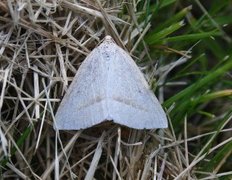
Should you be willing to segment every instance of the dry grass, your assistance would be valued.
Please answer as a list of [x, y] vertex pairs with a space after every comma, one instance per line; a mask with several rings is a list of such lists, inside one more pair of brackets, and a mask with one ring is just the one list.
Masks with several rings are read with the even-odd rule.
[[[141, 12], [137, 12], [133, 3], [110, 1], [82, 1], [78, 3], [74, 1], [60, 1], [56, 0], [46, 1], [20, 1], [16, 2], [3, 0], [0, 4], [0, 80], [1, 84], [0, 109], [1, 113], [0, 128], [1, 146], [0, 150], [1, 170], [1, 176], [6, 179], [13, 179], [19, 177], [23, 179], [95, 179], [187, 179], [196, 178], [194, 167], [200, 161], [205, 160], [206, 154], [202, 152], [197, 155], [193, 155], [188, 152], [188, 143], [210, 135], [206, 134], [188, 139], [187, 128], [186, 125], [184, 137], [176, 137], [171, 125], [167, 130], [135, 130], [113, 124], [108, 124], [81, 131], [62, 131], [56, 133], [53, 128], [54, 115], [61, 99], [81, 63], [89, 52], [108, 34], [112, 36], [119, 46], [130, 51], [135, 60], [150, 56], [143, 40], [143, 37], [152, 25], [145, 22], [138, 23], [137, 18]], [[157, 72], [169, 72], [171, 68], [185, 62], [189, 55], [181, 53], [184, 58], [177, 62], [160, 68]], [[144, 45], [144, 51], [138, 55], [135, 53], [139, 43]], [[155, 73], [161, 77], [162, 83], [167, 76]], [[212, 153], [215, 149], [211, 148], [207, 153]], [[161, 89], [159, 97], [164, 97]], [[149, 70], [150, 63], [144, 68]], [[122, 10], [126, 8], [126, 13], [122, 14]], [[222, 147], [223, 143], [218, 145]]]

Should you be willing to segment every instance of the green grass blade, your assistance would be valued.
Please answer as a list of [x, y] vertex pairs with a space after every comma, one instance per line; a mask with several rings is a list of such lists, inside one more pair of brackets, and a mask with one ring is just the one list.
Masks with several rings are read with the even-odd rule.
[[161, 41], [161, 39], [163, 39], [167, 36], [171, 34], [179, 29], [184, 25], [183, 21], [181, 21], [179, 22], [174, 24], [166, 28], [159, 32], [155, 33], [154, 32], [149, 35], [145, 38], [145, 41], [148, 43], [146, 44], [152, 45], [150, 44], [155, 44]]

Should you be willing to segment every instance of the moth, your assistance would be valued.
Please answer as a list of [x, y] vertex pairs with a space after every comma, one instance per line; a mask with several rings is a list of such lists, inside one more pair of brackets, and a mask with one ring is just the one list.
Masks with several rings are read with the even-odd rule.
[[76, 130], [88, 128], [107, 120], [136, 129], [168, 128], [166, 115], [159, 102], [151, 90], [142, 73], [130, 55], [116, 44], [110, 36], [106, 36], [103, 42], [88, 55], [79, 68], [58, 109], [55, 118], [54, 128], [60, 130]]

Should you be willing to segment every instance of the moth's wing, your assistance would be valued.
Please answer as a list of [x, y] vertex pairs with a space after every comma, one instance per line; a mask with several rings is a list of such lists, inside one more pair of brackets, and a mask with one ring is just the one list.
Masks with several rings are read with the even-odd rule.
[[105, 120], [113, 120], [114, 122], [138, 129], [164, 128], [167, 127], [167, 120], [163, 109], [154, 95], [149, 89], [148, 85], [142, 74], [132, 59], [127, 53], [112, 42], [106, 41], [104, 44], [104, 42], [89, 55], [79, 68], [77, 73], [73, 81], [63, 99], [56, 114], [55, 129], [81, 129], [89, 127], [99, 123]]
[[148, 85], [142, 73], [131, 57], [122, 49], [116, 45], [115, 49], [115, 53], [111, 53], [111, 58], [109, 69], [107, 89], [108, 97], [107, 105], [109, 110], [109, 117], [113, 119], [117, 123], [125, 125], [133, 128], [140, 129], [147, 128], [145, 129], [160, 128], [167, 128], [167, 120], [166, 115], [159, 102], [155, 96], [150, 90]]
[[108, 113], [105, 108], [106, 107], [104, 83], [105, 83], [106, 71], [104, 71], [105, 65], [99, 57], [99, 47], [94, 49], [81, 65], [78, 70], [77, 74], [76, 74], [61, 103], [58, 109], [55, 117], [55, 121], [54, 128], [56, 129], [71, 130], [84, 129], [99, 123], [105, 119]]

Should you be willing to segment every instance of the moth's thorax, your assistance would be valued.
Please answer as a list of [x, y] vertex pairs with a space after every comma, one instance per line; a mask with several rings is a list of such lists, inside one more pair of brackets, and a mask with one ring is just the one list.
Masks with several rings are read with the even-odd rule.
[[117, 47], [115, 43], [111, 40], [112, 39], [111, 37], [109, 35], [109, 38], [111, 38], [111, 39], [107, 39], [103, 41], [103, 43], [98, 47], [99, 53], [100, 56], [105, 60], [110, 61], [115, 56], [115, 52], [117, 49]]

